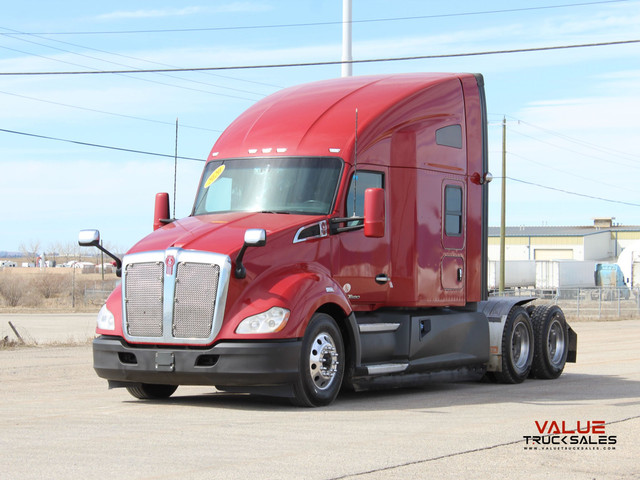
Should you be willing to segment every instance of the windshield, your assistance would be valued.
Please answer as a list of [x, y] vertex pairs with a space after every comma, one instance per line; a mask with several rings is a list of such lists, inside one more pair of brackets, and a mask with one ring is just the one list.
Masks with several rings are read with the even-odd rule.
[[312, 157], [278, 158], [267, 158], [223, 160], [207, 163], [197, 195], [194, 215], [237, 211], [326, 215], [331, 212], [343, 162], [338, 158]]

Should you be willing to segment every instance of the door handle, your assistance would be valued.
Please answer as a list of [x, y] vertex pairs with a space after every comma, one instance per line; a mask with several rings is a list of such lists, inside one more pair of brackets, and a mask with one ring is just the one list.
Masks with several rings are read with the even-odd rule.
[[458, 268], [457, 271], [457, 278], [458, 282], [461, 282], [463, 278], [463, 270], [462, 268]]
[[375, 282], [380, 285], [383, 285], [389, 282], [390, 280], [390, 278], [385, 274], [378, 274], [375, 278]]

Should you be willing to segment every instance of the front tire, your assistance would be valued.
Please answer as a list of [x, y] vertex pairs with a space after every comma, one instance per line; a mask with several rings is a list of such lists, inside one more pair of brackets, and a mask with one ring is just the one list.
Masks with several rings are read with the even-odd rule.
[[554, 379], [559, 377], [563, 371], [566, 362], [568, 351], [568, 327], [562, 309], [556, 305], [537, 306], [532, 316], [535, 344], [535, 351], [531, 376], [540, 379]]
[[340, 390], [344, 376], [345, 360], [345, 353], [342, 335], [334, 319], [329, 315], [322, 313], [315, 313], [310, 321], [303, 338], [298, 379], [294, 385], [294, 397], [292, 401], [296, 406], [315, 407], [328, 405], [334, 401]]
[[134, 384], [126, 387], [127, 391], [136, 398], [141, 399], [164, 399], [169, 397], [179, 388], [175, 385], [149, 384], [141, 383], [139, 384]]
[[502, 341], [502, 371], [498, 372], [494, 372], [494, 376], [497, 381], [501, 383], [514, 384], [523, 382], [528, 377], [532, 367], [534, 352], [534, 335], [531, 320], [525, 308], [518, 306], [514, 306], [509, 313], [506, 320], [503, 332]]

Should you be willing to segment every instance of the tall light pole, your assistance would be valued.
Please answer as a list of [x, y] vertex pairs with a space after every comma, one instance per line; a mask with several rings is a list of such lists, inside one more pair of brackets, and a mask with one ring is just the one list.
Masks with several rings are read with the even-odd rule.
[[500, 238], [500, 265], [499, 288], [500, 295], [504, 292], [505, 280], [505, 247], [506, 225], [506, 117], [503, 117], [502, 132], [502, 166], [501, 215]]
[[343, 28], [342, 51], [342, 77], [348, 77], [352, 76], [352, 4], [351, 0], [343, 0]]

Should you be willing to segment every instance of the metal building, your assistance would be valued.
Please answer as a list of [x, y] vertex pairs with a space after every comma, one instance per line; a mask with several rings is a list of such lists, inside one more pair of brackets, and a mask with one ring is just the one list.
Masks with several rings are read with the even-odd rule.
[[[596, 218], [593, 225], [587, 226], [523, 226], [506, 228], [505, 247], [505, 261], [524, 260], [591, 260], [599, 262], [615, 262], [624, 248], [632, 245], [640, 240], [640, 226], [631, 226], [614, 224], [614, 218]], [[489, 261], [499, 261], [500, 227], [489, 227], [488, 250]]]

